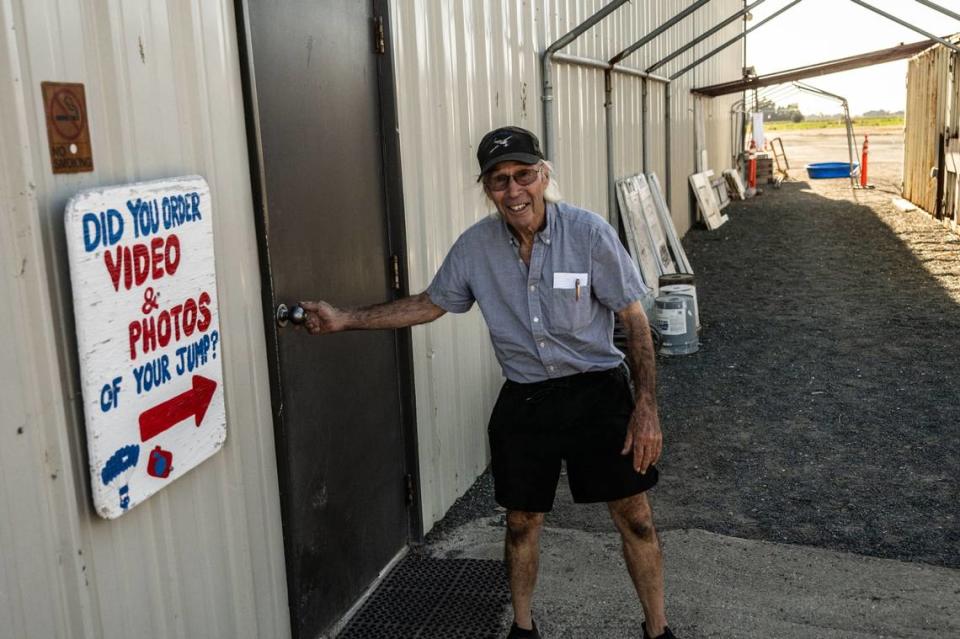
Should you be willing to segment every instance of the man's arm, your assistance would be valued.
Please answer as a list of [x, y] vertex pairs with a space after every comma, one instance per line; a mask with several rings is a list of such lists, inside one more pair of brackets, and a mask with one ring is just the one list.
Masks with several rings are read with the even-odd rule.
[[642, 474], [659, 459], [662, 449], [662, 437], [657, 408], [656, 396], [655, 355], [648, 323], [640, 301], [636, 301], [617, 313], [627, 335], [627, 361], [634, 381], [636, 405], [628, 427], [628, 431], [621, 454], [626, 455], [632, 451], [634, 469]]
[[309, 334], [317, 335], [349, 330], [395, 329], [407, 327], [432, 321], [443, 315], [446, 311], [432, 302], [428, 294], [424, 292], [417, 295], [406, 297], [391, 302], [358, 308], [339, 309], [324, 301], [312, 302], [305, 301], [300, 303], [307, 313], [304, 325]]

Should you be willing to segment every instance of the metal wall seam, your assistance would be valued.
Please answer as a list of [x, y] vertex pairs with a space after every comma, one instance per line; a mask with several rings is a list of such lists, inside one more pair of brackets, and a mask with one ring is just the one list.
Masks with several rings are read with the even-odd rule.
[[[607, 0], [394, 0], [390, 5], [396, 78], [411, 291], [424, 290], [457, 235], [488, 212], [475, 184], [475, 144], [485, 132], [496, 125], [519, 124], [541, 134], [539, 55], [547, 46], [605, 5]], [[419, 437], [424, 526], [427, 531], [487, 464], [485, 426], [499, 382], [499, 373], [481, 317], [475, 310], [463, 317], [449, 317], [413, 330], [414, 368]], [[566, 199], [607, 216], [603, 71], [559, 62], [553, 66], [557, 120], [556, 178]], [[693, 166], [689, 89], [695, 78], [717, 81], [739, 77], [741, 64], [737, 45], [732, 56], [721, 56], [675, 84], [673, 90], [673, 216], [681, 234], [689, 227], [687, 175]], [[652, 2], [628, 3], [563, 50], [564, 54], [605, 60], [678, 11], [675, 0], [657, 0]], [[643, 170], [640, 143], [641, 84], [638, 78], [616, 75], [614, 119], [616, 174], [626, 175]], [[624, 65], [639, 70], [687, 42], [697, 30], [690, 17], [641, 49]], [[663, 88], [650, 83], [650, 169], [664, 176]], [[711, 159], [719, 170], [726, 167], [729, 121], [723, 104], [713, 103], [708, 120]], [[668, 69], [675, 69], [739, 31], [735, 22], [695, 50], [677, 58]], [[697, 25], [719, 20], [742, 7], [739, 0], [716, 0], [699, 11], [712, 11]]]
[[[0, 88], [1, 133], [6, 143], [0, 151], [0, 190], [14, 233], [2, 233], [5, 258], [2, 290], [23, 301], [0, 312], [0, 324], [11, 329], [0, 334], [5, 414], [16, 415], [22, 431], [3, 428], [0, 467], [5, 479], [0, 518], [16, 526], [0, 526], [4, 548], [23, 548], [25, 552], [0, 555], [4, 592], [19, 595], [0, 597], [0, 618], [13, 620], [16, 636], [127, 637], [148, 629], [164, 636], [290, 636], [272, 423], [261, 313], [247, 301], [260, 298], [233, 6], [228, 0], [196, 4], [170, 0], [137, 5], [115, 0], [93, 4], [78, 0], [0, 0]], [[115, 521], [100, 520], [90, 505], [69, 282], [65, 260], [62, 214], [67, 197], [83, 188], [189, 173], [204, 174], [212, 188], [228, 423], [228, 442], [221, 452], [147, 502]], [[51, 175], [40, 81], [77, 81], [85, 84], [95, 167], [94, 173]]]

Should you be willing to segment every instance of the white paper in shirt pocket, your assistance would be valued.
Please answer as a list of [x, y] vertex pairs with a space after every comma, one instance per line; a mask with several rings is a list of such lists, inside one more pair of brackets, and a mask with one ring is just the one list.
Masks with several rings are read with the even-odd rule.
[[553, 289], [574, 289], [578, 286], [583, 287], [589, 286], [589, 273], [584, 273], [554, 272]]

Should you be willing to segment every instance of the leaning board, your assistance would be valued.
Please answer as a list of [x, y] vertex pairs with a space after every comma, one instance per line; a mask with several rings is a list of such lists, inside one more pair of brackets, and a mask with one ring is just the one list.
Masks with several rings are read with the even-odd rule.
[[709, 230], [715, 230], [728, 221], [728, 217], [721, 213], [720, 206], [713, 188], [711, 181], [713, 174], [712, 169], [704, 172], [690, 175], [689, 180], [700, 209]]
[[656, 207], [662, 226], [665, 230], [675, 259], [681, 272], [690, 274], [694, 272], [676, 231], [670, 211], [666, 204], [658, 178], [655, 173], [647, 173], [647, 179], [653, 201]]
[[730, 188], [738, 200], [742, 200], [746, 199], [746, 190], [739, 173], [736, 169], [727, 169], [722, 172]]
[[719, 204], [719, 209], [722, 211], [730, 202], [728, 188], [725, 178], [720, 178], [712, 179], [711, 182], [713, 186], [715, 195]]
[[629, 211], [639, 209], [639, 194], [633, 180], [627, 178], [617, 182], [616, 189], [621, 219], [623, 223], [629, 249], [637, 264], [645, 284], [656, 296], [659, 286], [659, 269], [656, 258], [651, 248], [642, 215], [633, 215]]
[[636, 185], [639, 196], [640, 209], [643, 215], [652, 248], [657, 259], [660, 274], [672, 274], [677, 272], [676, 265], [668, 247], [667, 238], [650, 191], [646, 178], [641, 174], [632, 177]]

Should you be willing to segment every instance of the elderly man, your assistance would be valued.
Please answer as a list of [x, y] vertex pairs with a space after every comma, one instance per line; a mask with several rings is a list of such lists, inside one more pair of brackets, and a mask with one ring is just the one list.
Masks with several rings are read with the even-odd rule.
[[[446, 312], [464, 313], [477, 301], [490, 331], [491, 341], [506, 378], [490, 419], [489, 434], [496, 501], [507, 510], [505, 553], [515, 619], [508, 638], [540, 637], [532, 616], [531, 603], [538, 572], [540, 534], [545, 514], [551, 510], [563, 460], [566, 464], [571, 493], [576, 502], [606, 502], [622, 541], [626, 564], [644, 611], [643, 638], [673, 637], [665, 618], [661, 556], [646, 490], [656, 484], [662, 440], [656, 404], [654, 354], [646, 317], [639, 300], [648, 292], [631, 257], [626, 253], [614, 229], [598, 215], [549, 198], [550, 170], [534, 134], [518, 127], [503, 127], [485, 135], [477, 152], [483, 189], [499, 213], [474, 224], [457, 239], [426, 292], [392, 302], [358, 309], [338, 309], [324, 302], [305, 302], [307, 331], [314, 334], [363, 329], [393, 329], [434, 321]], [[613, 345], [614, 312], [626, 328], [628, 374], [622, 353]]]

